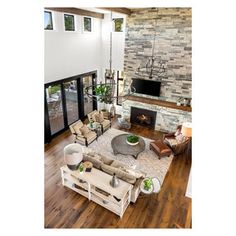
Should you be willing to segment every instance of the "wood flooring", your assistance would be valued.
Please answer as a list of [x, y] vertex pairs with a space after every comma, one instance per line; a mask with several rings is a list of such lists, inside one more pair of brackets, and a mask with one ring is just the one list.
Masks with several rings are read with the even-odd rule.
[[[136, 202], [129, 205], [122, 218], [116, 215], [108, 210], [67, 188], [61, 185], [60, 168], [64, 164], [63, 159], [63, 148], [74, 141], [70, 131], [67, 131], [55, 138], [48, 144], [45, 145], [45, 217], [45, 228], [192, 228], [192, 216], [191, 207], [192, 203], [191, 198], [185, 197], [188, 180], [191, 164], [191, 158], [184, 154], [174, 157], [166, 176], [161, 190], [159, 194], [145, 195], [141, 193]], [[130, 132], [152, 139], [157, 139], [162, 137], [162, 133], [140, 126], [132, 125]], [[116, 120], [113, 120], [113, 127], [117, 129]]]

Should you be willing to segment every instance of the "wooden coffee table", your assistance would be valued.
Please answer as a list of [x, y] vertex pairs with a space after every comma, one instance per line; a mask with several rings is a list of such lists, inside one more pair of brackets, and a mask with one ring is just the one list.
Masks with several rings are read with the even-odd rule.
[[131, 135], [129, 134], [122, 134], [117, 136], [112, 139], [111, 144], [113, 151], [115, 155], [119, 153], [120, 154], [127, 155], [131, 155], [136, 159], [141, 152], [145, 150], [145, 142], [143, 138], [139, 137], [139, 142], [138, 144], [133, 146], [126, 143], [127, 136]]

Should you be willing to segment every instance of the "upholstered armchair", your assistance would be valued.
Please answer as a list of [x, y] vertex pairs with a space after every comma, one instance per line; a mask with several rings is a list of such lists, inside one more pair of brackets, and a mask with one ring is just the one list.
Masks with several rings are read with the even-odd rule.
[[95, 140], [97, 139], [97, 135], [96, 132], [92, 131], [80, 120], [74, 123], [69, 126], [70, 129], [72, 134], [75, 136], [75, 141], [74, 139], [75, 144], [77, 142], [83, 145], [87, 146]]
[[103, 115], [103, 113], [96, 110], [92, 111], [91, 113], [87, 114], [89, 122], [90, 120], [91, 122], [91, 120], [96, 123], [101, 125], [102, 133], [109, 129], [111, 126], [111, 122], [110, 120], [105, 118]]
[[169, 146], [172, 150], [175, 155], [177, 155], [183, 153], [187, 150], [190, 140], [190, 138], [186, 137], [181, 134], [181, 130], [182, 126], [180, 124], [177, 128], [176, 132], [168, 133], [163, 135], [163, 142]]

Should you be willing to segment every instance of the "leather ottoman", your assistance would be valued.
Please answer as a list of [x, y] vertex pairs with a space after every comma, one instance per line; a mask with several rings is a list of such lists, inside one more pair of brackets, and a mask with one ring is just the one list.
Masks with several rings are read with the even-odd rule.
[[164, 157], [169, 156], [172, 152], [172, 151], [165, 143], [164, 144], [162, 140], [158, 140], [156, 141], [150, 142], [150, 150], [152, 150], [157, 154], [159, 159], [162, 157]]

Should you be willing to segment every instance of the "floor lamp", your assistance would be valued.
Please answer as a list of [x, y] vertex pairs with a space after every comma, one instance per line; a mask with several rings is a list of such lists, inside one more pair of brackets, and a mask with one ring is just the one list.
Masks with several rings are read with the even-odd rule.
[[188, 156], [191, 156], [191, 152], [192, 140], [192, 123], [190, 122], [184, 122], [182, 125], [182, 127], [181, 131], [182, 135], [188, 138], [189, 138], [189, 144], [188, 142], [187, 152]]

